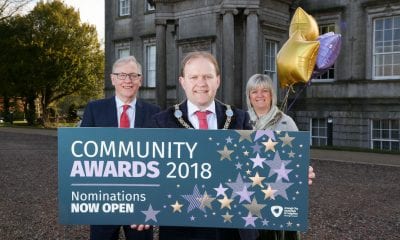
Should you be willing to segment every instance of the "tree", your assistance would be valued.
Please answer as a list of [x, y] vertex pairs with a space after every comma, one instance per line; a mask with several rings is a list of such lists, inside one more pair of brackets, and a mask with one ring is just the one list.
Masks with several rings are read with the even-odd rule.
[[59, 1], [46, 2], [48, 3], [39, 2], [31, 12], [26, 16], [31, 26], [32, 32], [32, 50], [39, 50], [39, 56], [34, 59], [35, 72], [32, 77], [35, 79], [35, 87], [40, 99], [44, 120], [48, 121], [48, 108], [50, 104], [62, 98], [78, 92], [98, 94], [102, 89], [103, 83], [102, 79], [104, 70], [104, 54], [100, 47], [95, 26], [80, 22], [79, 13], [72, 8], [65, 5]]

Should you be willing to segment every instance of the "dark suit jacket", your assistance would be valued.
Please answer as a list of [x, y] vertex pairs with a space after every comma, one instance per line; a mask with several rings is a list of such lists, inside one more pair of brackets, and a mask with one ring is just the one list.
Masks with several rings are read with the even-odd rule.
[[[86, 106], [80, 127], [118, 127], [118, 120], [115, 96], [110, 98], [93, 101]], [[135, 119], [134, 128], [143, 128], [150, 127], [152, 116], [160, 111], [160, 107], [145, 102], [137, 98], [135, 109]], [[92, 240], [96, 240], [100, 239], [105, 240], [118, 239], [120, 229], [120, 225], [91, 225], [90, 238]], [[124, 226], [123, 229], [127, 240], [152, 240], [152, 230], [144, 231], [140, 232], [132, 229], [128, 226]]]
[[[115, 96], [109, 98], [93, 101], [88, 104], [85, 109], [81, 125], [81, 127], [118, 127], [118, 120]], [[141, 99], [137, 99], [135, 109], [135, 119], [134, 128], [146, 128], [151, 127], [151, 122], [152, 116], [160, 111], [159, 107], [155, 105], [147, 103]]]
[[[184, 128], [175, 117], [174, 114], [175, 108], [172, 106], [166, 110], [154, 115], [152, 127], [157, 128]], [[252, 130], [252, 126], [250, 124], [250, 119], [248, 113], [240, 109], [232, 107], [232, 110], [234, 114], [231, 121], [229, 129], [241, 129]], [[217, 114], [218, 129], [223, 129], [224, 124], [226, 119], [225, 110], [226, 112], [226, 106], [217, 101], [215, 103], [216, 114]], [[186, 123], [193, 127], [188, 119], [187, 112], [187, 101], [179, 105], [179, 107], [183, 114], [182, 118], [183, 118]]]
[[[239, 231], [236, 229], [201, 228], [184, 227], [160, 227], [159, 240], [184, 240], [199, 239], [222, 240], [255, 240], [258, 236], [258, 232], [255, 230], [240, 229]], [[153, 127], [158, 128], [184, 128], [175, 117], [174, 114], [175, 109], [174, 106], [153, 116]], [[242, 110], [232, 107], [233, 115], [229, 128], [230, 129], [241, 129], [252, 130], [252, 126], [250, 124], [250, 119], [248, 113]], [[218, 126], [218, 129], [222, 129], [226, 119], [225, 110], [226, 112], [226, 106], [217, 101], [215, 101]], [[182, 117], [186, 123], [193, 127], [188, 118], [187, 101], [186, 101], [178, 107], [182, 112]]]

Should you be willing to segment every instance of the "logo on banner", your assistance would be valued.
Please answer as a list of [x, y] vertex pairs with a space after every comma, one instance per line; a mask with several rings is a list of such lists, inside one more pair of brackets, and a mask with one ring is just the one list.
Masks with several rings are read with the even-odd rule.
[[274, 216], [274, 217], [278, 217], [281, 216], [281, 215], [283, 211], [283, 207], [281, 206], [272, 206], [271, 209], [271, 211]]

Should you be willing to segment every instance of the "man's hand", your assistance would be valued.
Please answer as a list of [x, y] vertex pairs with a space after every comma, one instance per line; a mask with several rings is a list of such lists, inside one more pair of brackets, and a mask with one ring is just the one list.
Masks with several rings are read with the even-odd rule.
[[308, 180], [308, 184], [311, 185], [312, 185], [313, 180], [315, 177], [316, 176], [314, 172], [312, 167], [310, 166], [309, 165]]
[[130, 227], [133, 229], [136, 229], [138, 231], [148, 230], [150, 229], [150, 225], [138, 224], [140, 225], [134, 224], [133, 223]]

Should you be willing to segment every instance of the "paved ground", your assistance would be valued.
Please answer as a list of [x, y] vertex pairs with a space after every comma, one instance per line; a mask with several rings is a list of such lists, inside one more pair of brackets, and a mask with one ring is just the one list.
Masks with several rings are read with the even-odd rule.
[[[317, 179], [310, 190], [310, 229], [302, 238], [317, 240], [326, 239], [351, 240], [400, 239], [400, 155], [320, 150], [312, 150], [312, 164], [317, 174]], [[22, 129], [14, 129], [0, 128], [0, 239], [88, 239], [88, 226], [62, 226], [58, 224], [57, 215], [57, 146], [56, 131], [52, 130]]]

